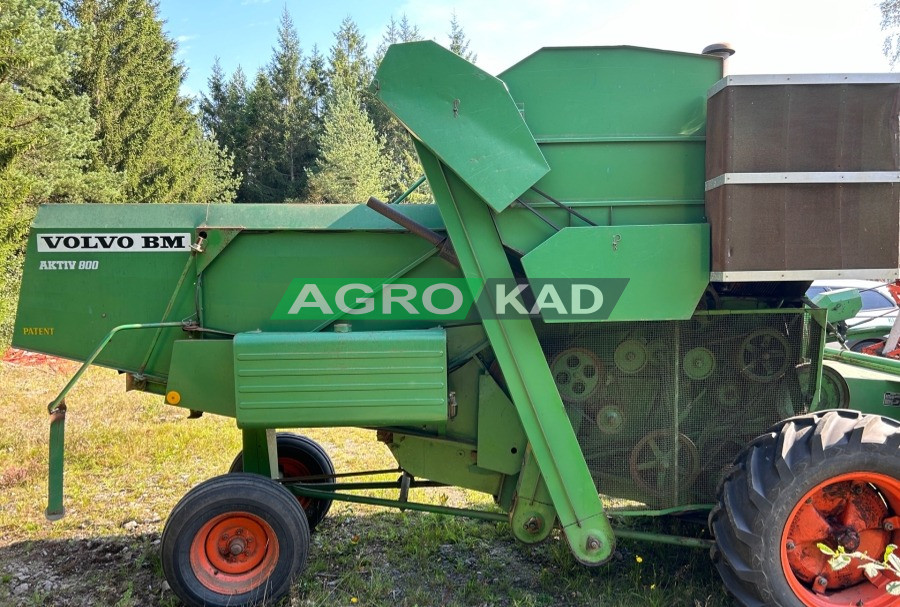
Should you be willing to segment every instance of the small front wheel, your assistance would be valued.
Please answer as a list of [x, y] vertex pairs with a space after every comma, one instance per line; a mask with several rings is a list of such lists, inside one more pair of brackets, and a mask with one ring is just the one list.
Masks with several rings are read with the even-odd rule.
[[164, 574], [174, 593], [189, 607], [231, 607], [255, 605], [265, 600], [275, 603], [289, 592], [292, 581], [304, 569], [309, 547], [309, 530], [303, 510], [290, 492], [275, 482], [258, 475], [239, 473], [215, 477], [196, 486], [183, 497], [172, 511], [162, 534], [161, 557]]

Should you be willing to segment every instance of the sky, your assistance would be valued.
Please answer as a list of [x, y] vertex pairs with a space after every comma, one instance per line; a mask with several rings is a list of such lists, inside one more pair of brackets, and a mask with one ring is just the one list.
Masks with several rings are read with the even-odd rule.
[[296, 27], [305, 53], [316, 44], [327, 57], [334, 33], [347, 15], [355, 19], [371, 50], [378, 45], [389, 19], [405, 15], [426, 37], [446, 45], [450, 19], [454, 10], [477, 55], [477, 65], [491, 73], [498, 73], [544, 46], [582, 46], [631, 45], [697, 53], [710, 43], [728, 41], [736, 51], [727, 68], [730, 74], [779, 73], [847, 73], [891, 71], [882, 51], [884, 35], [880, 30], [880, 12], [874, 0], [390, 0], [158, 0], [167, 33], [178, 42], [178, 58], [189, 70], [181, 92], [194, 97], [205, 91], [214, 60], [218, 56], [225, 72], [230, 75], [239, 64], [250, 77], [270, 60], [277, 37], [277, 27], [282, 10], [287, 6]]

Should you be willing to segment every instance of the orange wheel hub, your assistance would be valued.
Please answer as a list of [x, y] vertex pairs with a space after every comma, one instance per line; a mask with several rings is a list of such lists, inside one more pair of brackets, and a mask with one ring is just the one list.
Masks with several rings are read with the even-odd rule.
[[897, 598], [886, 594], [885, 585], [895, 578], [885, 573], [869, 579], [858, 566], [863, 563], [855, 559], [848, 567], [835, 571], [829, 564], [829, 557], [816, 546], [821, 542], [833, 549], [843, 546], [847, 552], [863, 552], [880, 561], [887, 546], [898, 539], [895, 522], [900, 511], [900, 480], [883, 474], [860, 472], [837, 476], [814, 487], [795, 506], [788, 519], [782, 536], [781, 561], [785, 576], [791, 588], [804, 605], [815, 607], [862, 605], [869, 607], [887, 607], [898, 604]]
[[225, 595], [236, 595], [250, 591], [266, 582], [274, 570], [278, 560], [279, 550], [278, 541], [272, 528], [265, 520], [253, 514], [245, 512], [230, 512], [215, 517], [206, 523], [195, 535], [190, 547], [190, 564], [198, 580], [211, 591]]

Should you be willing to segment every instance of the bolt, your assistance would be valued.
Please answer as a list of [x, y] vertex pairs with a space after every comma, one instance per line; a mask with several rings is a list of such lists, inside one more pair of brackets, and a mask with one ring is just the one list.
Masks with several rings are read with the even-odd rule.
[[853, 484], [851, 490], [853, 494], [857, 495], [861, 494], [863, 490], [863, 486], [860, 484]]
[[243, 541], [239, 539], [236, 539], [230, 543], [229, 550], [233, 556], [237, 556], [243, 553], [245, 548], [245, 545]]
[[601, 546], [600, 540], [593, 536], [589, 536], [587, 540], [586, 546], [588, 551], [594, 551], [598, 550]]
[[786, 543], [786, 548], [789, 552], [790, 551], [794, 550], [796, 546], [794, 542], [795, 541], [789, 540]]
[[886, 531], [893, 531], [895, 527], [894, 523], [890, 521], [885, 521], [883, 524], [883, 529]]
[[815, 585], [819, 586], [824, 589], [825, 588], [826, 588], [828, 584], [828, 580], [824, 576], [820, 576], [816, 578]]
[[227, 541], [229, 537], [230, 536], [226, 533], [223, 533], [221, 537], [221, 538], [223, 541]]
[[812, 498], [807, 498], [805, 502], [807, 505], [811, 505], [813, 502]]
[[532, 516], [523, 525], [524, 529], [530, 533], [536, 533], [540, 531], [541, 527], [541, 521], [536, 517]]

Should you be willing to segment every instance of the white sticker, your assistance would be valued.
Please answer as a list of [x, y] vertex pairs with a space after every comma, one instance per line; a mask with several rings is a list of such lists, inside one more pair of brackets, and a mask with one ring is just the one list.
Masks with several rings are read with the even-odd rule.
[[37, 251], [43, 253], [94, 252], [163, 252], [190, 251], [190, 233], [97, 233], [93, 234], [77, 233], [68, 234], [38, 234], [37, 239]]

